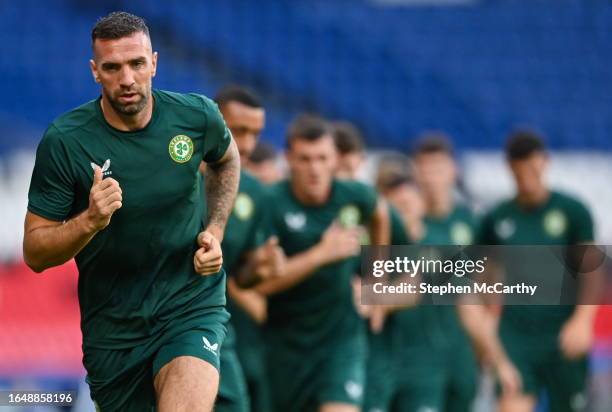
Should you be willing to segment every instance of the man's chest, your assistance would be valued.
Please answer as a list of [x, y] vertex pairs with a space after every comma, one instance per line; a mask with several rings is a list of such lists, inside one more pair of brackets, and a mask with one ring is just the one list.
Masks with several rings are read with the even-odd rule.
[[107, 133], [94, 134], [86, 136], [77, 144], [70, 148], [70, 159], [75, 181], [75, 200], [76, 204], [87, 202], [93, 179], [93, 167], [102, 168], [104, 178], [113, 178], [119, 183], [123, 193], [123, 209], [128, 210], [175, 202], [193, 193], [198, 187], [198, 168], [202, 158], [203, 136], [190, 132], [163, 128], [155, 133], [124, 136], [118, 136]]

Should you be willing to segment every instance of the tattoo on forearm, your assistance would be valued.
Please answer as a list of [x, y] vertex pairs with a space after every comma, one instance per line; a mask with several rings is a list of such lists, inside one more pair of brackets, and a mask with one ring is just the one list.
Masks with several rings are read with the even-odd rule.
[[238, 187], [240, 171], [240, 167], [239, 158], [234, 157], [220, 164], [209, 164], [205, 175], [206, 183], [207, 217], [208, 226], [215, 225], [223, 231], [233, 206]]

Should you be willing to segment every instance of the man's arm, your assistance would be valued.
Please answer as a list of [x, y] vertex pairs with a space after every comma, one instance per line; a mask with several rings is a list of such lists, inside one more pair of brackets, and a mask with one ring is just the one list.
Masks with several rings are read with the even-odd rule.
[[371, 243], [373, 245], [389, 245], [390, 243], [391, 233], [389, 211], [388, 205], [383, 199], [379, 198], [377, 201], [376, 207], [372, 216], [369, 227]]
[[206, 195], [208, 215], [206, 229], [197, 236], [197, 242], [200, 247], [196, 252], [193, 259], [195, 271], [202, 275], [209, 275], [217, 273], [221, 270], [223, 260], [221, 246], [227, 221], [231, 212], [238, 189], [240, 172], [240, 163], [238, 150], [235, 142], [231, 138], [228, 148], [218, 161], [207, 163], [205, 176], [206, 182]]
[[240, 162], [238, 150], [235, 143], [232, 139], [228, 148], [223, 156], [219, 161], [207, 164], [207, 169], [205, 174], [206, 184], [206, 194], [208, 215], [207, 218], [207, 229], [221, 243], [223, 239], [224, 230], [229, 216], [231, 212], [238, 189], [240, 173]]
[[64, 222], [53, 221], [42, 217], [28, 211], [26, 215], [23, 248], [25, 262], [32, 270], [39, 273], [50, 267], [62, 264], [72, 258], [82, 250], [97, 233], [109, 224], [112, 214], [122, 206], [122, 192], [117, 181], [111, 178], [102, 180], [102, 171], [98, 166], [94, 172], [94, 178], [89, 198], [89, 206], [84, 212]]
[[466, 304], [458, 304], [457, 309], [460, 320], [465, 330], [477, 348], [479, 352], [483, 354], [487, 362], [493, 366], [500, 383], [505, 394], [513, 394], [521, 391], [522, 381], [520, 374], [508, 357], [498, 337], [497, 330], [497, 323], [494, 315], [487, 310], [487, 308], [474, 302]]
[[266, 296], [272, 295], [289, 289], [304, 280], [322, 266], [358, 254], [360, 249], [358, 229], [346, 229], [341, 227], [336, 223], [332, 223], [322, 236], [321, 241], [305, 251], [287, 258], [282, 275], [260, 282], [254, 289], [258, 292]]

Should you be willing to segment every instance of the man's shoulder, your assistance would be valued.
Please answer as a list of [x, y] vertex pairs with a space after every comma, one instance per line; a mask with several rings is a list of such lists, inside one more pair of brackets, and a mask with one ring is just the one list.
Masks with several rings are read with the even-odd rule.
[[576, 210], [589, 210], [585, 203], [576, 196], [566, 193], [559, 191], [552, 191], [551, 195], [553, 198], [553, 202], [550, 202], [555, 206], [561, 207], [571, 211]]
[[505, 217], [514, 213], [515, 197], [509, 197], [500, 200], [491, 207], [484, 215], [482, 220], [486, 222], [496, 220]]
[[244, 192], [256, 197], [260, 197], [265, 196], [269, 189], [253, 175], [249, 172], [243, 169], [242, 168], [240, 176], [240, 184], [239, 191]]
[[180, 109], [200, 111], [208, 111], [216, 108], [216, 103], [211, 99], [201, 94], [195, 93], [181, 93], [157, 89], [153, 89], [154, 97], [158, 100], [160, 104], [168, 105]]
[[98, 99], [87, 102], [69, 111], [64, 113], [55, 119], [47, 130], [46, 136], [48, 135], [53, 136], [57, 133], [59, 135], [64, 134], [68, 134], [76, 130], [84, 128], [94, 120], [97, 115], [96, 106]]
[[336, 186], [338, 194], [352, 197], [363, 198], [365, 197], [368, 198], [376, 195], [374, 188], [370, 185], [366, 183], [360, 181], [354, 180], [336, 179], [334, 183]]

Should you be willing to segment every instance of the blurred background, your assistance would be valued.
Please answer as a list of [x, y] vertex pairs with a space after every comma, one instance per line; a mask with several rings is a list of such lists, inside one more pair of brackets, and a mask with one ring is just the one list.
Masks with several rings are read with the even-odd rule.
[[[263, 97], [268, 117], [263, 139], [281, 152], [286, 124], [299, 112], [310, 111], [335, 120], [347, 120], [359, 127], [367, 140], [369, 165], [361, 172], [366, 181], [377, 159], [389, 152], [405, 152], [416, 137], [426, 130], [441, 130], [453, 138], [462, 168], [462, 181], [476, 209], [483, 210], [511, 192], [513, 187], [500, 150], [508, 133], [518, 127], [530, 127], [543, 133], [552, 152], [551, 185], [577, 195], [590, 206], [595, 218], [597, 241], [608, 245], [612, 240], [612, 25], [612, 3], [601, 0], [368, 0], [187, 0], [177, 1], [145, 0], [84, 2], [75, 0], [0, 0], [0, 217], [0, 388], [76, 388], [82, 379], [79, 320], [75, 265], [71, 263], [36, 276], [22, 263], [21, 244], [28, 189], [36, 146], [49, 123], [58, 115], [99, 95], [89, 69], [91, 29], [96, 19], [114, 10], [125, 10], [143, 16], [150, 26], [154, 48], [160, 55], [155, 87], [182, 92], [199, 92], [212, 97], [221, 86], [234, 82], [252, 87]], [[612, 364], [612, 317], [604, 309], [597, 324], [598, 341], [592, 357], [594, 368], [593, 390], [609, 408]]]

